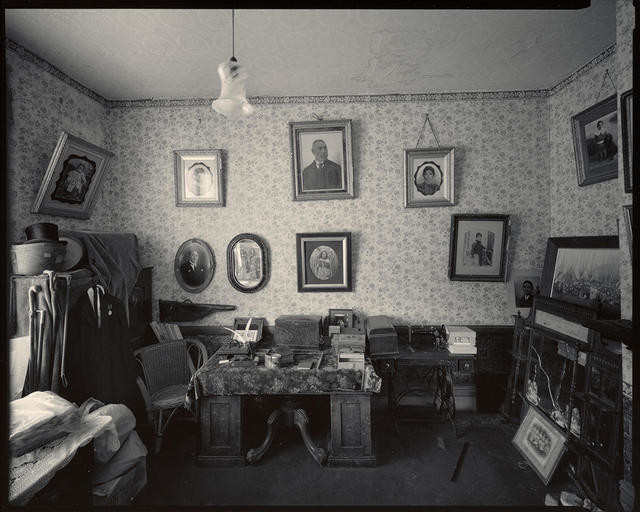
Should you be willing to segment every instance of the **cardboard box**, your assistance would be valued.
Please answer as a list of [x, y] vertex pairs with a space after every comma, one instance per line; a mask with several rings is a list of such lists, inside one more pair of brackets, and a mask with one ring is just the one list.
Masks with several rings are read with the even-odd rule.
[[458, 344], [448, 344], [447, 348], [450, 353], [455, 354], [466, 354], [473, 355], [477, 354], [477, 347], [472, 345]]
[[449, 345], [456, 345], [460, 344], [469, 345], [475, 346], [476, 340], [476, 333], [471, 329], [465, 326], [455, 325], [446, 326], [447, 337], [447, 341]]
[[132, 501], [147, 483], [146, 457], [141, 457], [139, 461], [128, 471], [122, 475], [106, 483], [93, 487], [93, 505], [109, 505], [111, 506], [130, 505]]

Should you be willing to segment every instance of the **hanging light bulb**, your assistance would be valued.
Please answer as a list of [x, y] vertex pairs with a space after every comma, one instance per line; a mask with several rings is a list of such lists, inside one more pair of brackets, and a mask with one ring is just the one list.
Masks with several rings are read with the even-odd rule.
[[229, 60], [219, 64], [218, 68], [218, 72], [221, 82], [221, 90], [219, 98], [212, 102], [212, 108], [217, 112], [229, 118], [237, 118], [250, 115], [254, 111], [254, 107], [247, 101], [246, 94], [246, 81], [248, 77], [248, 73], [238, 62], [234, 55], [235, 51], [234, 26], [234, 11], [232, 8], [232, 55]]

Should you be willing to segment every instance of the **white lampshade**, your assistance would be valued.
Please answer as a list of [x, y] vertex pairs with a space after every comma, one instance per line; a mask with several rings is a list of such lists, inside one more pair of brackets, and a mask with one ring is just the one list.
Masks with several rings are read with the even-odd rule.
[[222, 63], [218, 66], [218, 71], [221, 81], [221, 90], [219, 98], [212, 102], [212, 108], [217, 112], [229, 118], [237, 118], [250, 115], [254, 111], [254, 107], [247, 101], [246, 94], [246, 82], [248, 74], [235, 58], [231, 57], [229, 60]]

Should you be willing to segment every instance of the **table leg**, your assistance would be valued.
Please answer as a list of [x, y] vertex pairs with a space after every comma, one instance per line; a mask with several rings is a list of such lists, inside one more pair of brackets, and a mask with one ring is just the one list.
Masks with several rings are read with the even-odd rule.
[[282, 423], [283, 413], [279, 409], [272, 412], [267, 421], [267, 433], [265, 439], [259, 447], [251, 449], [247, 452], [246, 459], [247, 463], [252, 464], [258, 462], [268, 450], [272, 442], [275, 435]]
[[324, 465], [327, 457], [326, 451], [322, 448], [317, 446], [313, 441], [308, 431], [309, 420], [306, 412], [302, 409], [296, 409], [294, 413], [294, 423], [300, 432], [306, 447], [318, 464]]
[[434, 398], [439, 397], [440, 403], [439, 412], [446, 412], [448, 418], [452, 426], [454, 434], [457, 438], [457, 433], [455, 421], [455, 397], [453, 391], [453, 384], [450, 370], [448, 364], [438, 366], [437, 371], [437, 389]]

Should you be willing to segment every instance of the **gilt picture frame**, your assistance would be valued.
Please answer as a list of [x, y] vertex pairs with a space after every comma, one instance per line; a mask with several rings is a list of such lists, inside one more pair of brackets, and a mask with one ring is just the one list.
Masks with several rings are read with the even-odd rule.
[[32, 213], [86, 219], [90, 218], [97, 198], [101, 190], [101, 185], [108, 170], [114, 154], [67, 132], [63, 131], [59, 137], [32, 208]]
[[532, 405], [530, 405], [512, 441], [513, 445], [528, 462], [530, 466], [543, 482], [548, 485], [566, 449], [567, 436], [550, 420]]
[[439, 206], [450, 206], [455, 205], [454, 190], [454, 147], [449, 148], [427, 149], [404, 149], [404, 208]]
[[348, 199], [354, 198], [354, 175], [351, 134], [352, 130], [351, 120], [347, 119], [327, 120], [296, 122], [289, 122], [293, 191], [293, 197], [294, 201], [311, 200]]
[[621, 94], [620, 99], [622, 143], [624, 183], [624, 189], [627, 194], [633, 192], [633, 90], [631, 89]]
[[502, 214], [453, 214], [451, 221], [449, 267], [449, 280], [472, 281], [505, 281], [510, 230], [510, 216]]
[[204, 206], [221, 207], [225, 206], [223, 173], [222, 164], [222, 151], [218, 149], [204, 149], [200, 150], [174, 150], [175, 185], [176, 195], [176, 206], [185, 207], [200, 207]]
[[270, 271], [269, 251], [266, 242], [258, 236], [250, 233], [243, 233], [234, 237], [227, 246], [227, 273], [229, 282], [235, 289], [244, 293], [254, 293], [262, 289], [268, 282]]
[[578, 186], [584, 186], [616, 178], [618, 177], [618, 159], [619, 147], [617, 119], [617, 98], [615, 94], [571, 117], [571, 121], [577, 170]]
[[339, 232], [337, 233], [301, 233], [296, 235], [297, 270], [298, 284], [298, 292], [347, 292], [352, 291], [352, 281], [351, 232]]

